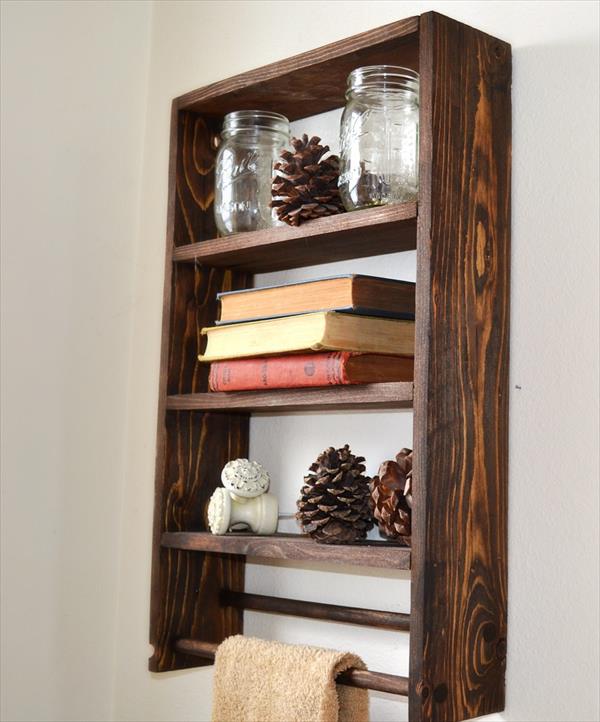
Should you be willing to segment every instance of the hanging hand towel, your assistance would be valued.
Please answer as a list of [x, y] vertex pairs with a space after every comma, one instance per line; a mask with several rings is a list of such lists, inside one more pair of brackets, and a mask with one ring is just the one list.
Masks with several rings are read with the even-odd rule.
[[238, 635], [226, 639], [217, 650], [215, 664], [212, 722], [369, 722], [368, 694], [366, 690], [335, 684], [336, 675], [350, 667], [365, 669], [365, 665], [357, 655], [325, 649], [270, 642]]

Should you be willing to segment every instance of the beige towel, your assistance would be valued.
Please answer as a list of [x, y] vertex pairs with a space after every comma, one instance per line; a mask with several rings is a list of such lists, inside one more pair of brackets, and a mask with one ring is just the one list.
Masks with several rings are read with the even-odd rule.
[[368, 691], [334, 683], [337, 674], [351, 667], [366, 669], [365, 665], [357, 655], [324, 649], [271, 642], [237, 635], [226, 639], [218, 648], [215, 661], [212, 722], [369, 722]]

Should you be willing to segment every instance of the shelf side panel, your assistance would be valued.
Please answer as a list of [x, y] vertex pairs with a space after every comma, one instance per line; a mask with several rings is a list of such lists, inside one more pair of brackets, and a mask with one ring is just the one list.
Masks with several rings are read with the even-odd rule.
[[238, 556], [194, 554], [184, 550], [160, 548], [162, 533], [205, 529], [205, 508], [212, 492], [220, 482], [220, 470], [229, 459], [248, 455], [248, 415], [239, 413], [215, 414], [200, 412], [167, 414], [167, 394], [207, 392], [207, 369], [198, 363], [199, 329], [215, 322], [217, 292], [245, 287], [251, 283], [250, 275], [225, 268], [215, 269], [193, 264], [172, 266], [173, 247], [215, 236], [213, 214], [214, 152], [210, 125], [194, 113], [178, 112], [174, 105], [172, 123], [165, 289], [159, 396], [150, 626], [150, 640], [155, 649], [148, 666], [156, 672], [203, 665], [209, 662], [174, 650], [176, 638], [195, 637], [220, 642], [227, 636], [242, 632], [242, 613], [219, 605], [219, 593], [222, 588], [243, 591], [244, 577], [244, 559]]
[[410, 714], [411, 722], [456, 722], [504, 709], [507, 595], [508, 376], [510, 232], [511, 83], [511, 50], [507, 44], [433, 12], [421, 16], [420, 37], [421, 106], [421, 172], [417, 245], [417, 287], [415, 397], [415, 490], [412, 568]]

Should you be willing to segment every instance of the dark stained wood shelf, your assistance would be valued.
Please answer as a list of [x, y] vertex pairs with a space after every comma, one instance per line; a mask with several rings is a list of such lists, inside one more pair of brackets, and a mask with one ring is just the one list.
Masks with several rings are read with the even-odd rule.
[[345, 545], [321, 544], [306, 536], [289, 534], [278, 534], [271, 536], [262, 536], [239, 534], [234, 533], [221, 536], [214, 535], [208, 532], [166, 532], [161, 536], [161, 545], [166, 548], [193, 551], [212, 552], [222, 554], [253, 556], [262, 558], [322, 562], [380, 568], [410, 570], [411, 549], [397, 544], [381, 541], [367, 541], [359, 544]]
[[232, 267], [252, 272], [267, 272], [362, 257], [416, 249], [416, 235], [417, 205], [413, 202], [387, 206], [346, 213], [315, 220], [297, 227], [279, 227], [216, 238], [180, 246], [173, 250], [173, 261], [178, 262], [197, 262], [204, 265], [222, 267]]
[[[410, 628], [410, 678], [354, 672], [352, 683], [407, 695], [409, 722], [457, 722], [498, 712], [504, 709], [507, 621], [508, 387], [510, 273], [511, 49], [506, 42], [434, 12], [396, 22], [201, 88], [175, 99], [172, 106], [165, 282], [157, 438], [150, 637], [154, 650], [148, 666], [155, 673], [211, 664], [216, 643], [244, 631], [243, 609], [364, 623], [376, 620]], [[347, 75], [357, 67], [384, 64], [404, 66], [419, 72], [419, 202], [379, 207], [312, 221], [297, 228], [283, 227], [218, 238], [214, 215], [215, 160], [224, 114], [244, 107], [275, 111], [295, 120], [344, 106]], [[377, 255], [385, 267], [387, 254], [416, 248], [415, 375], [413, 384], [372, 384], [366, 386], [208, 394], [208, 367], [198, 362], [200, 328], [213, 325], [218, 314], [217, 293], [254, 287], [254, 274]], [[249, 455], [250, 412], [388, 408], [413, 407], [413, 444], [398, 431], [398, 444], [410, 444], [414, 450], [411, 550], [389, 542], [326, 546], [300, 535], [214, 535], [193, 531], [206, 528], [205, 511], [227, 461]], [[246, 556], [411, 570], [411, 619], [382, 617], [380, 612], [246, 594], [244, 584]]]
[[338, 386], [311, 388], [234, 392], [216, 392], [173, 395], [167, 397], [167, 410], [238, 411], [256, 411], [329, 410], [360, 408], [400, 408], [412, 406], [413, 392], [413, 382], [395, 382], [362, 385]]

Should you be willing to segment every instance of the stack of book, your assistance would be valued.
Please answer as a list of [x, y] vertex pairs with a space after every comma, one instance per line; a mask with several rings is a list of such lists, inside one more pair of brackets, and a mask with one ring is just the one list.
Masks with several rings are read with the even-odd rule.
[[211, 364], [209, 382], [210, 391], [237, 391], [276, 388], [290, 388], [413, 380], [415, 283], [361, 275], [346, 275], [330, 278], [219, 294], [220, 317], [215, 326], [200, 330], [206, 338], [205, 352], [198, 359]]

